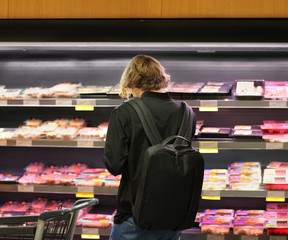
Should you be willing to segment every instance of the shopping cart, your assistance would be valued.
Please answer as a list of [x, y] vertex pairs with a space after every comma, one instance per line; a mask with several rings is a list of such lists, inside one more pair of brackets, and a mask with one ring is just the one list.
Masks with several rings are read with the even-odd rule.
[[93, 205], [97, 205], [100, 201], [96, 198], [89, 199], [82, 199], [76, 201], [73, 207], [65, 209], [60, 209], [52, 211], [47, 211], [40, 214], [41, 215], [23, 216], [0, 217], [0, 240], [4, 239], [43, 240], [72, 240], [73, 237], [79, 210]]

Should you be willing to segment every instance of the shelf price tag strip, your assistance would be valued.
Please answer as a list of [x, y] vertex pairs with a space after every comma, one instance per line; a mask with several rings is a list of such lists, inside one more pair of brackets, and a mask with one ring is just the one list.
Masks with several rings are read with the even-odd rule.
[[266, 145], [266, 149], [283, 149], [284, 147], [284, 143], [280, 142], [267, 142]]
[[32, 106], [39, 106], [40, 104], [38, 99], [24, 99], [23, 101], [23, 105]]
[[221, 200], [221, 191], [219, 190], [202, 190], [202, 199], [207, 200]]
[[6, 99], [0, 99], [0, 106], [7, 106], [8, 102]]
[[269, 107], [274, 108], [286, 108], [287, 106], [287, 101], [282, 101], [277, 100], [273, 101], [269, 101]]
[[207, 238], [205, 239], [210, 240], [225, 240], [225, 235], [210, 234], [207, 234]]
[[77, 190], [76, 197], [83, 198], [81, 197], [86, 198], [94, 198], [94, 187], [78, 186]]
[[34, 186], [32, 185], [18, 185], [17, 187], [17, 191], [20, 192], [34, 192]]
[[100, 239], [99, 230], [98, 228], [87, 228], [83, 227], [82, 230], [81, 238], [84, 239]]
[[5, 139], [0, 139], [0, 146], [7, 146], [7, 140]]
[[16, 142], [16, 146], [32, 146], [32, 140], [26, 139], [17, 139]]
[[218, 110], [218, 101], [216, 100], [201, 100], [200, 102], [199, 111], [206, 112], [217, 112]]
[[259, 240], [259, 237], [257, 236], [245, 235], [241, 235], [241, 239], [239, 240]]
[[287, 237], [285, 236], [269, 236], [269, 240], [287, 240]]
[[61, 106], [72, 106], [72, 100], [70, 99], [56, 99], [56, 105]]
[[77, 147], [94, 147], [94, 141], [77, 141]]
[[218, 142], [199, 142], [199, 152], [202, 153], [218, 153]]
[[285, 202], [285, 191], [267, 191], [266, 201], [271, 202]]

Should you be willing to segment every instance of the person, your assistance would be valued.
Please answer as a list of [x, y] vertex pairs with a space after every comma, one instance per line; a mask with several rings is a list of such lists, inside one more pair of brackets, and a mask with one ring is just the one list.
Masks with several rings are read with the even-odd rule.
[[[151, 145], [146, 135], [136, 112], [131, 105], [124, 101], [121, 105], [112, 110], [110, 118], [103, 158], [105, 166], [110, 173], [116, 175], [122, 174], [117, 196], [117, 212], [114, 218], [114, 223], [109, 240], [175, 240], [180, 239], [181, 231], [165, 230], [144, 230], [135, 225], [132, 216], [132, 205], [135, 200], [138, 183], [145, 151]], [[177, 134], [180, 128], [184, 113], [184, 109], [181, 105], [181, 103], [174, 100], [165, 91], [170, 81], [170, 76], [165, 73], [165, 68], [155, 58], [145, 55], [136, 55], [131, 61], [124, 71], [120, 81], [120, 96], [129, 99], [130, 96], [141, 98], [149, 109], [163, 140], [169, 136]], [[193, 129], [193, 136], [195, 132], [196, 118], [194, 118]]]

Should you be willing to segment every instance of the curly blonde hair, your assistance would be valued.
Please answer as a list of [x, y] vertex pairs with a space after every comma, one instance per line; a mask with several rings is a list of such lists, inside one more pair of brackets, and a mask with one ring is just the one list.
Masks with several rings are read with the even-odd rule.
[[119, 95], [123, 98], [127, 98], [128, 99], [131, 95], [131, 88], [134, 87], [138, 88], [144, 91], [156, 91], [167, 87], [170, 81], [170, 75], [165, 73], [165, 68], [154, 58], [150, 56], [144, 55], [138, 55], [133, 57], [131, 61], [124, 71], [121, 78], [120, 83], [120, 91]]

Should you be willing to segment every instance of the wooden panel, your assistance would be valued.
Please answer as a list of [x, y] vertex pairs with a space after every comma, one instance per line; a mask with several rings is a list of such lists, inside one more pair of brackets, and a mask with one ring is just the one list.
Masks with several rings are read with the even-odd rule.
[[139, 1], [131, 0], [10, 0], [9, 9], [9, 18], [161, 18], [161, 0], [143, 0]]
[[4, 19], [8, 18], [8, 0], [0, 0], [0, 19]]
[[165, 18], [284, 18], [288, 17], [288, 0], [162, 0], [162, 17]]

